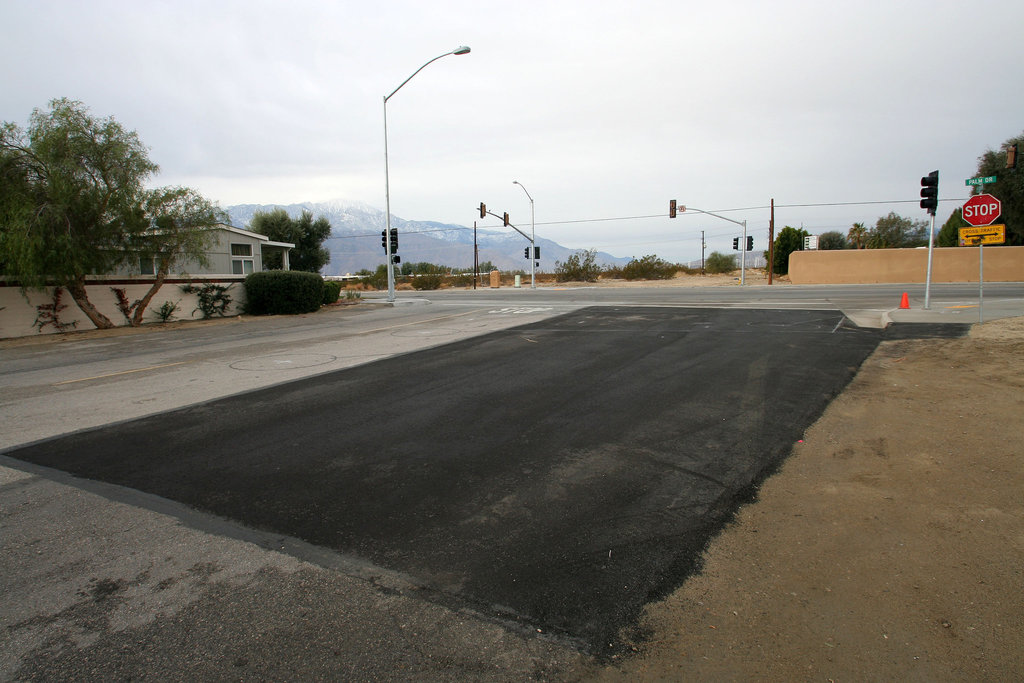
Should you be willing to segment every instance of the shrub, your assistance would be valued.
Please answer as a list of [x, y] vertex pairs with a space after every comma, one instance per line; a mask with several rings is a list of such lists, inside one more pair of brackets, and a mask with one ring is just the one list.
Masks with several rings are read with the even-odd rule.
[[728, 273], [736, 269], [736, 263], [735, 256], [721, 253], [716, 251], [711, 253], [705, 261], [705, 272], [712, 274]]
[[225, 286], [207, 282], [198, 287], [190, 283], [179, 287], [184, 293], [196, 293], [198, 301], [198, 307], [191, 312], [194, 317], [196, 311], [201, 311], [205, 320], [214, 316], [225, 317], [228, 308], [232, 300], [231, 296], [227, 294], [232, 285]]
[[436, 290], [440, 288], [446, 276], [440, 272], [429, 273], [420, 274], [413, 277], [411, 283], [413, 288], [417, 290]]
[[245, 280], [245, 287], [248, 300], [247, 312], [254, 315], [282, 315], [316, 312], [324, 302], [324, 281], [318, 273], [295, 271], [263, 271], [248, 275]]
[[596, 282], [601, 273], [601, 268], [596, 263], [596, 250], [581, 250], [569, 256], [564, 264], [556, 261], [556, 268], [555, 273], [557, 281], [562, 282], [573, 281]]
[[669, 263], [653, 255], [648, 255], [640, 259], [634, 259], [622, 268], [622, 278], [629, 280], [635, 280], [642, 279], [646, 280], [667, 279], [673, 278], [679, 269], [677, 265]]
[[334, 281], [325, 281], [324, 284], [323, 304], [325, 305], [334, 304], [339, 300], [342, 287], [340, 282]]

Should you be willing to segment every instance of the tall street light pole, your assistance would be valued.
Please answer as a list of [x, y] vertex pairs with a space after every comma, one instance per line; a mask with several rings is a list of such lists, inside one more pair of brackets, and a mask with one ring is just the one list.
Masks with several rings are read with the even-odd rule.
[[387, 137], [387, 102], [393, 96], [408, 82], [427, 66], [437, 60], [450, 55], [460, 55], [467, 54], [472, 50], [467, 46], [461, 46], [456, 49], [431, 59], [414, 72], [389, 94], [383, 98], [384, 116], [384, 139], [385, 173], [386, 215], [386, 222], [385, 245], [388, 280], [388, 290], [387, 301], [392, 304], [395, 300], [395, 285], [393, 257], [391, 249], [391, 235], [390, 212], [388, 152]]
[[530, 251], [531, 273], [531, 288], [535, 290], [535, 268], [536, 262], [534, 258], [536, 254], [535, 243], [535, 225], [534, 202], [533, 198], [523, 185], [517, 181], [513, 181], [513, 183], [519, 185], [524, 191], [529, 199], [531, 206], [531, 236]]

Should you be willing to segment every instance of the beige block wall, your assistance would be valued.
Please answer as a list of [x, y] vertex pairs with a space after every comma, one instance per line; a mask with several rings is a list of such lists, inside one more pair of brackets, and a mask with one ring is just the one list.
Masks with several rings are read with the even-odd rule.
[[[19, 287], [0, 282], [0, 338], [31, 336], [58, 332], [51, 324], [41, 331], [33, 326], [38, 314], [37, 305], [53, 303], [53, 287], [42, 290], [27, 290], [24, 294]], [[143, 277], [108, 282], [97, 281], [86, 286], [90, 301], [117, 326], [128, 325], [117, 306], [117, 299], [110, 287], [125, 289], [128, 300], [133, 302], [142, 298], [151, 285], [152, 277], [148, 283]], [[144, 317], [146, 325], [160, 321], [155, 314], [166, 300], [178, 304], [178, 309], [171, 320], [201, 319], [202, 315], [197, 309], [198, 301], [196, 294], [188, 294], [182, 291], [183, 280], [167, 281], [151, 300]], [[66, 307], [58, 314], [60, 322], [75, 323], [74, 330], [90, 330], [95, 328], [65, 289], [61, 302]], [[222, 285], [233, 284], [228, 293], [232, 301], [229, 307], [229, 315], [237, 315], [245, 303], [245, 293], [242, 278], [218, 278], [215, 283]], [[195, 279], [194, 284], [199, 285], [206, 280]]]
[[[927, 270], [927, 248], [914, 249], [882, 249], [811, 251], [798, 251], [790, 255], [789, 274], [792, 284], [859, 284], [882, 283], [925, 283]], [[979, 282], [979, 247], [950, 247], [933, 249], [932, 282]], [[984, 281], [989, 282], [1024, 282], [1024, 246], [990, 246], [984, 248]]]

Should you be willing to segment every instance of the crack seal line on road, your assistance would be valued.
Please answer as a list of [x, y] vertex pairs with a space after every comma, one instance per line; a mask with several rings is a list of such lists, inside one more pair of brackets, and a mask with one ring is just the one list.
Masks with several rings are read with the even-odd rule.
[[57, 386], [106, 378], [164, 368], [190, 363], [191, 361], [176, 362], [128, 370], [105, 374], [83, 378], [61, 381], [54, 384], [51, 386]]

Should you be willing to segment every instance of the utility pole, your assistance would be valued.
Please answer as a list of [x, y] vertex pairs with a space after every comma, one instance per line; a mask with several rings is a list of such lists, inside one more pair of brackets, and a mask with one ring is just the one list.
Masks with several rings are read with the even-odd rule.
[[706, 247], [705, 236], [705, 231], [703, 230], [701, 231], [702, 237], [702, 247], [701, 270], [701, 275], [704, 276], [705, 274], [705, 251]]
[[771, 200], [771, 208], [769, 232], [768, 263], [768, 285], [773, 285], [774, 251], [774, 229], [775, 225], [774, 208], [774, 197]]
[[479, 261], [477, 237], [477, 221], [474, 221], [474, 265], [473, 288], [475, 290], [477, 289], [477, 285], [479, 269]]

